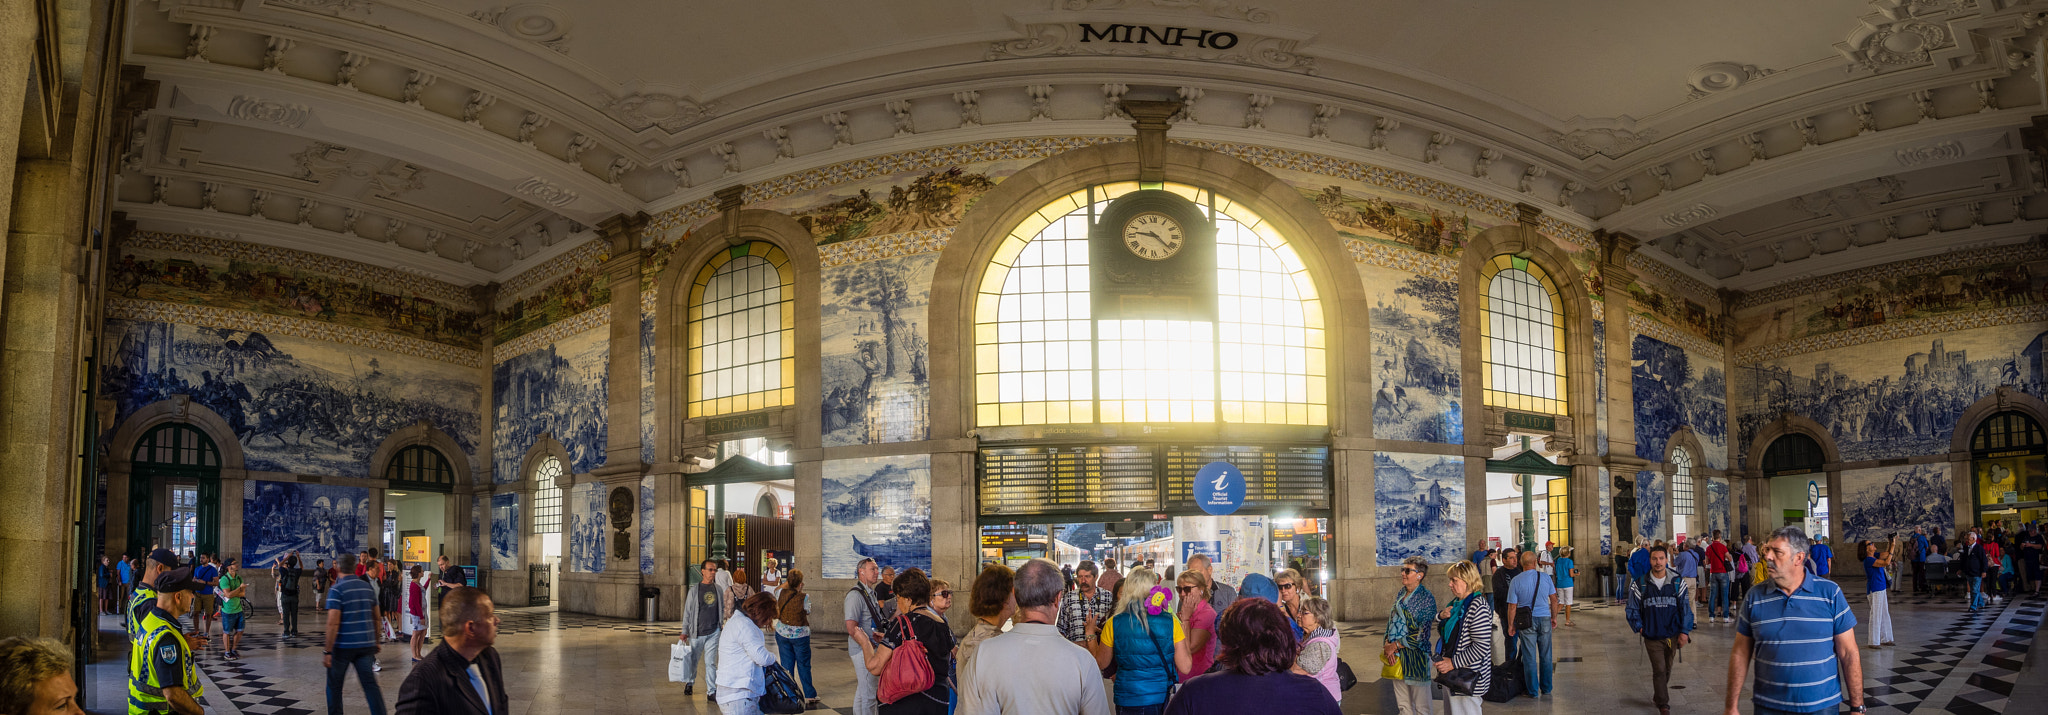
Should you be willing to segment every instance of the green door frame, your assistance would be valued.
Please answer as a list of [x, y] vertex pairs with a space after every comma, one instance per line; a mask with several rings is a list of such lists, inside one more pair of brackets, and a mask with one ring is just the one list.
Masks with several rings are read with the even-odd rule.
[[195, 549], [201, 553], [219, 554], [221, 510], [220, 449], [205, 432], [188, 423], [168, 422], [153, 427], [136, 444], [130, 477], [129, 535], [132, 552], [146, 559], [148, 545], [154, 543], [153, 486], [161, 480], [189, 480], [197, 482]]

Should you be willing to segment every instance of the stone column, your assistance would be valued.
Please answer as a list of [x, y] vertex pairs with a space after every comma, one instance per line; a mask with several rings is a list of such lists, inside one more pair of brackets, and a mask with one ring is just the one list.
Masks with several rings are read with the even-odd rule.
[[[1595, 231], [1600, 254], [1599, 270], [1606, 295], [1618, 298], [1605, 315], [1606, 382], [1608, 399], [1608, 451], [1604, 459], [1614, 483], [1611, 495], [1620, 496], [1625, 488], [1633, 490], [1636, 472], [1650, 467], [1650, 462], [1636, 456], [1631, 372], [1632, 335], [1627, 308], [1627, 287], [1635, 282], [1637, 276], [1627, 266], [1628, 259], [1638, 247], [1637, 240], [1626, 234]], [[1624, 518], [1617, 512], [1614, 523], [1614, 551], [1625, 556], [1635, 539], [1635, 517]]]
[[[39, 3], [34, 0], [0, 0], [0, 86], [10, 90], [0, 93], [0, 236], [5, 236], [10, 229], [9, 209], [13, 199], [19, 138], [28, 89], [42, 89], [39, 82], [31, 81], [37, 70], [35, 52], [38, 33], [51, 28], [41, 28], [36, 11]], [[0, 252], [0, 261], [4, 261], [4, 252]]]
[[[1336, 543], [1324, 545], [1332, 580], [1329, 590], [1335, 617], [1346, 620], [1362, 620], [1375, 617], [1374, 608], [1384, 616], [1399, 588], [1399, 580], [1380, 575], [1387, 570], [1377, 567], [1377, 534], [1375, 529], [1374, 452], [1366, 438], [1338, 437], [1333, 442], [1331, 457], [1333, 480], [1331, 538]], [[1468, 533], [1474, 520], [1467, 518]]]
[[607, 461], [589, 476], [602, 483], [608, 504], [622, 488], [632, 503], [626, 520], [613, 513], [607, 523], [606, 570], [590, 581], [595, 590], [590, 597], [593, 614], [633, 618], [642, 616], [639, 530], [641, 518], [652, 518], [640, 512], [640, 482], [646, 466], [641, 462], [640, 399], [640, 309], [639, 286], [642, 264], [643, 233], [649, 220], [645, 213], [612, 217], [600, 223], [599, 232], [610, 244], [612, 257], [599, 268], [611, 285], [611, 310], [608, 375]]

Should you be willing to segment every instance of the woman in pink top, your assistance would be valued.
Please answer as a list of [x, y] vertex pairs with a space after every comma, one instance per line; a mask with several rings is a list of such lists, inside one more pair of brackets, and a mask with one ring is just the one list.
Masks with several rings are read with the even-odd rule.
[[420, 660], [426, 632], [426, 615], [425, 610], [426, 592], [423, 582], [423, 568], [414, 564], [410, 569], [410, 577], [407, 581], [407, 624], [411, 633], [410, 644], [414, 664]]
[[1176, 596], [1179, 602], [1178, 617], [1182, 620], [1192, 660], [1190, 669], [1180, 674], [1180, 681], [1184, 683], [1190, 678], [1206, 673], [1215, 661], [1218, 646], [1213, 632], [1219, 619], [1209, 602], [1210, 586], [1207, 577], [1200, 572], [1191, 570], [1182, 573], [1177, 577]]

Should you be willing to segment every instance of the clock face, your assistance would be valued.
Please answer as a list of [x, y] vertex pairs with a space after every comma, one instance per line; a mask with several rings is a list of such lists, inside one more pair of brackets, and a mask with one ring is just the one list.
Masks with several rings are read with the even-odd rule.
[[1173, 256], [1183, 247], [1185, 240], [1182, 228], [1178, 222], [1163, 213], [1147, 212], [1133, 217], [1123, 226], [1122, 237], [1124, 246], [1136, 256], [1149, 260], [1162, 260]]

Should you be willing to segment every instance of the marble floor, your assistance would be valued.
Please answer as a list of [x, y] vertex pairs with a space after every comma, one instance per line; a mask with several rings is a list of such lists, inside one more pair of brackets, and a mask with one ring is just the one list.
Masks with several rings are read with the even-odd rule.
[[[1892, 603], [1897, 646], [1863, 651], [1865, 689], [1872, 714], [2045, 712], [2024, 693], [2042, 691], [2040, 669], [2023, 672], [2044, 608], [2043, 599], [2006, 600], [1974, 615], [1957, 599], [1899, 596]], [[639, 622], [559, 612], [551, 608], [504, 608], [499, 646], [505, 665], [513, 715], [569, 713], [717, 713], [702, 697], [684, 698], [681, 685], [665, 682], [665, 658], [679, 624]], [[1560, 627], [1555, 638], [1555, 693], [1549, 697], [1486, 705], [1487, 712], [1653, 712], [1641, 642], [1629, 634], [1619, 605], [1583, 598], [1575, 628]], [[253, 618], [239, 661], [222, 660], [217, 640], [202, 656], [208, 713], [260, 715], [303, 715], [325, 711], [324, 671], [320, 666], [319, 620], [309, 617], [302, 623], [308, 636], [282, 640], [275, 619]], [[1702, 622], [1672, 675], [1672, 705], [1677, 713], [1719, 712], [1734, 626]], [[1343, 624], [1343, 651], [1365, 681], [1346, 694], [1345, 713], [1393, 712], [1391, 694], [1377, 682], [1376, 657], [1383, 623], [1362, 622]], [[102, 663], [89, 668], [85, 685], [97, 696], [87, 701], [92, 712], [117, 713], [125, 707], [124, 654], [116, 619], [105, 617]], [[826, 635], [814, 640], [814, 679], [825, 705], [838, 712], [851, 714], [852, 668], [842, 637]], [[378, 677], [386, 704], [393, 703], [410, 666], [406, 647], [385, 645]], [[343, 689], [346, 713], [370, 712], [352, 674]], [[1863, 595], [1851, 596], [1859, 618], [1859, 642], [1865, 642]], [[2037, 705], [2008, 707], [2017, 700]]]

